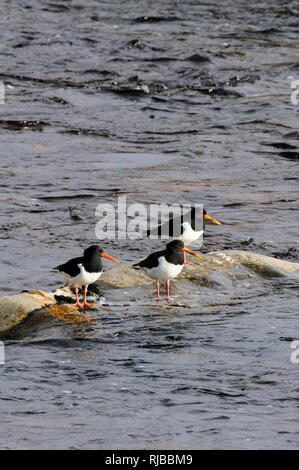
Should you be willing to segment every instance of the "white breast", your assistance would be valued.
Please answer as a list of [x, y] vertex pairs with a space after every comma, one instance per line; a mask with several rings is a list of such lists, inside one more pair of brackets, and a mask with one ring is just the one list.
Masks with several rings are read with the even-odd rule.
[[203, 230], [199, 231], [194, 231], [191, 226], [188, 222], [185, 222], [182, 224], [183, 228], [183, 232], [182, 234], [178, 239], [184, 242], [185, 245], [191, 244], [192, 243], [200, 238], [203, 234]]
[[158, 266], [150, 269], [146, 269], [146, 272], [149, 277], [156, 280], [161, 281], [166, 281], [170, 279], [172, 279], [178, 276], [182, 270], [183, 269], [183, 265], [177, 265], [170, 263], [162, 256], [158, 259], [159, 264]]
[[82, 264], [78, 264], [78, 268], [80, 269], [80, 273], [72, 279], [68, 274], [61, 272], [61, 273], [68, 283], [68, 285], [77, 286], [88, 285], [94, 283], [101, 276], [102, 272], [98, 273], [91, 273], [87, 272]]

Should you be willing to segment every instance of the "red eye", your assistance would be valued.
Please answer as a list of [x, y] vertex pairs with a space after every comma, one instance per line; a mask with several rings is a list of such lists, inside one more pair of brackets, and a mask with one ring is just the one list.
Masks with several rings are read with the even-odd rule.
[[98, 250], [100, 249], [96, 249], [96, 252], [100, 251]]

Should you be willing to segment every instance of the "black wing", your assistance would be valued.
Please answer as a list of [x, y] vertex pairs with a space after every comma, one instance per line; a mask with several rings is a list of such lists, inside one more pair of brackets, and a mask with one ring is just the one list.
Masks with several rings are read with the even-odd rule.
[[[199, 226], [201, 219], [201, 213], [200, 209], [196, 209], [194, 206], [190, 211], [180, 216], [170, 218], [168, 222], [161, 224], [153, 229], [147, 230], [147, 238], [151, 235], [160, 238], [165, 235], [165, 238], [168, 234], [170, 238], [176, 238], [182, 235], [184, 229], [182, 225], [185, 222], [189, 222], [193, 230], [197, 231], [205, 228], [205, 219], [203, 219], [203, 227]], [[197, 224], [195, 223], [197, 219]], [[168, 223], [170, 224], [168, 228]]]
[[156, 252], [151, 254], [146, 258], [138, 263], [134, 264], [133, 267], [138, 268], [136, 267], [145, 268], [153, 268], [158, 266], [159, 265], [159, 261], [158, 260], [161, 256], [165, 255], [165, 250], [161, 250], [163, 251]]
[[150, 235], [159, 237], [163, 236], [171, 238], [178, 237], [183, 234], [183, 228], [182, 224], [183, 220], [183, 217], [177, 217], [175, 218], [170, 218], [168, 222], [161, 224], [153, 229], [151, 229], [147, 230], [147, 237], [151, 236]]
[[63, 272], [67, 274], [72, 277], [73, 277], [77, 276], [80, 272], [80, 270], [78, 266], [78, 264], [82, 264], [84, 259], [83, 257], [76, 257], [78, 258], [74, 258], [65, 263], [60, 265], [55, 268], [56, 269], [60, 272]]

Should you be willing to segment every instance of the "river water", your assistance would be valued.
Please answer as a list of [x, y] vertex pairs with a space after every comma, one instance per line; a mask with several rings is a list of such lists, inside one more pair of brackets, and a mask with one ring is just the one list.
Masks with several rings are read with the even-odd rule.
[[[299, 9], [297, 1], [241, 2], [148, 1], [14, 1], [2, 0], [0, 10], [0, 79], [5, 85], [5, 103], [0, 105], [1, 178], [0, 185], [1, 295], [39, 288], [52, 291], [63, 282], [50, 268], [80, 253], [95, 241], [96, 205], [106, 202], [116, 207], [118, 196], [127, 196], [127, 203], [203, 203], [210, 215], [224, 222], [222, 226], [207, 226], [202, 253], [222, 249], [243, 249], [298, 262], [298, 106], [291, 103], [291, 82], [299, 78]], [[154, 287], [104, 291], [105, 302], [111, 309], [100, 314], [101, 321], [93, 325], [72, 325], [53, 319], [32, 325], [6, 342], [6, 364], [1, 366], [0, 447], [6, 449], [82, 448], [89, 449], [166, 449], [298, 448], [298, 365], [291, 363], [291, 341], [297, 339], [298, 282], [284, 278], [255, 277], [249, 283], [240, 276], [234, 283], [220, 276], [212, 287], [177, 281], [174, 290], [178, 301], [154, 305]], [[121, 261], [133, 260], [161, 247], [161, 241], [124, 239], [101, 241], [104, 250]]]

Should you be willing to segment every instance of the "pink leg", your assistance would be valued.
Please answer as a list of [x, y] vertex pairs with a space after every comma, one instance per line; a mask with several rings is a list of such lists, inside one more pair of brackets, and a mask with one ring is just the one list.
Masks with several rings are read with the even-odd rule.
[[157, 292], [157, 300], [156, 298], [158, 304], [159, 300], [161, 300], [161, 298], [159, 292], [159, 281], [156, 282]]
[[170, 286], [169, 279], [166, 283], [167, 298], [171, 297], [170, 296]]
[[84, 291], [83, 306], [89, 307], [93, 307], [93, 304], [88, 303], [86, 300], [88, 286], [86, 286], [88, 285], [84, 286]]
[[84, 305], [79, 302], [79, 298], [78, 291], [79, 293], [78, 287], [75, 287], [76, 301], [76, 303], [74, 305], [78, 307], [82, 308]]

